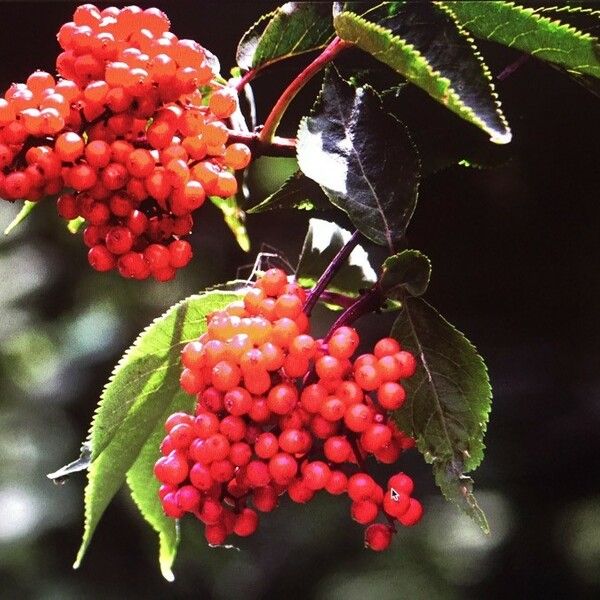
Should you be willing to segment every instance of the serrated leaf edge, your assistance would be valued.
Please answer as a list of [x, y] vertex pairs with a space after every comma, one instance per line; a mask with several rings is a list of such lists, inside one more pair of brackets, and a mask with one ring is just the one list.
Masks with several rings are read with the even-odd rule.
[[[240, 41], [240, 45], [245, 37], [255, 29], [258, 31], [258, 26], [265, 20], [269, 20], [259, 37], [256, 46], [258, 47], [262, 39], [268, 34], [269, 30], [275, 27], [276, 20], [281, 14], [285, 15], [285, 7], [295, 3], [291, 2], [287, 2], [273, 11], [262, 16], [245, 32]], [[253, 62], [249, 69], [261, 70], [269, 65], [295, 56], [299, 56], [326, 46], [327, 42], [320, 45], [311, 47], [301, 51], [296, 51], [297, 46], [301, 42], [297, 42], [295, 47], [289, 52], [283, 55], [272, 58], [257, 65]], [[237, 61], [237, 51], [236, 53], [236, 63]]]
[[[161, 573], [166, 581], [173, 582], [175, 579], [172, 568], [176, 555], [176, 551], [180, 540], [180, 530], [179, 519], [175, 520], [176, 535], [175, 546], [175, 554], [172, 555], [167, 552], [167, 541], [162, 531], [152, 525], [146, 517], [145, 513], [140, 504], [132, 493], [130, 493], [130, 497], [141, 515], [145, 522], [149, 524], [158, 535], [159, 539], [159, 565]], [[126, 476], [126, 482], [131, 491], [129, 470]]]
[[[443, 77], [439, 71], [434, 69], [423, 55], [413, 45], [408, 43], [399, 36], [395, 35], [388, 29], [365, 19], [350, 11], [346, 11], [336, 16], [334, 20], [334, 27], [339, 20], [349, 17], [361, 23], [368, 29], [389, 37], [391, 41], [398, 43], [401, 48], [421, 61], [421, 67], [424, 66], [430, 78], [442, 82], [448, 97], [454, 100], [455, 111], [469, 122], [476, 125], [488, 133], [492, 142], [500, 144], [505, 144], [510, 142], [513, 137], [505, 117], [500, 108], [500, 103], [491, 80], [491, 75], [486, 65], [482, 72], [490, 88], [490, 92], [496, 108], [496, 113], [507, 129], [503, 132], [497, 131], [489, 126], [468, 106], [461, 100], [460, 95], [452, 88], [452, 83], [447, 77]], [[416, 85], [418, 78], [406, 72], [401, 74]], [[475, 54], [480, 64], [485, 65], [478, 51]], [[446, 101], [444, 105], [448, 106], [450, 102]], [[346, 40], [355, 44], [354, 40]], [[338, 35], [340, 31], [336, 28]]]
[[[494, 4], [499, 5], [530, 17], [536, 20], [549, 25], [553, 25], [565, 32], [574, 34], [580, 40], [599, 43], [599, 39], [594, 36], [558, 19], [552, 19], [539, 14], [540, 9], [527, 7], [521, 5], [511, 1], [499, 0], [493, 0]], [[592, 75], [588, 73], [583, 73], [577, 69], [583, 67], [590, 67], [593, 65], [583, 65], [575, 67], [567, 67], [566, 65], [560, 64], [567, 72], [582, 75]], [[513, 47], [514, 43], [519, 36], [516, 36], [511, 42], [507, 44], [493, 39], [489, 36], [476, 36], [500, 43], [508, 47]], [[465, 22], [461, 25], [473, 33], [468, 24], [476, 19], [470, 21]], [[533, 56], [536, 56], [536, 50], [531, 52], [523, 51]], [[600, 77], [600, 67], [598, 67], [598, 73], [595, 77]], [[537, 51], [546, 50], [546, 48], [542, 48]], [[548, 7], [549, 10], [555, 7]], [[447, 4], [444, 0], [443, 4]]]
[[159, 322], [171, 312], [176, 310], [181, 306], [186, 303], [208, 295], [217, 294], [221, 294], [225, 295], [230, 294], [234, 297], [238, 294], [234, 292], [221, 290], [211, 290], [200, 293], [191, 295], [183, 299], [170, 307], [159, 316], [152, 320], [137, 336], [121, 357], [113, 369], [100, 395], [100, 399], [94, 411], [85, 442], [91, 444], [92, 458], [92, 462], [97, 459], [104, 449], [104, 448], [98, 452], [94, 449], [92, 441], [92, 433], [95, 426], [105, 393], [127, 361], [147, 331]]
[[[268, 13], [261, 15], [257, 21], [253, 23], [251, 27], [247, 29], [240, 39], [240, 40], [236, 49], [236, 62], [239, 67], [243, 69], [248, 70], [255, 68], [251, 63], [249, 66], [240, 64], [239, 51], [241, 45], [251, 33], [257, 32], [264, 21], [271, 20], [277, 13], [278, 9], [277, 9]], [[264, 23], [263, 31], [258, 36], [258, 40], [260, 41], [268, 24], [269, 23]]]
[[[449, 447], [453, 446], [452, 441], [447, 430], [443, 414], [443, 409], [439, 400], [439, 396], [433, 381], [432, 373], [425, 359], [424, 350], [414, 326], [407, 304], [403, 303], [402, 309], [405, 313], [410, 327], [412, 336], [417, 344], [420, 362], [425, 370], [428, 381], [435, 393], [436, 407], [436, 411], [441, 421], [444, 434], [448, 442]], [[473, 351], [479, 361], [484, 373], [487, 386], [489, 388], [490, 398], [492, 393], [487, 366], [473, 343], [459, 330], [445, 319], [437, 310], [424, 300], [420, 299], [424, 303], [437, 314], [440, 319], [451, 329], [460, 335], [469, 348]], [[481, 443], [482, 454], [486, 447], [484, 441], [491, 410], [491, 402], [490, 402], [484, 419], [480, 422], [482, 438]], [[482, 458], [478, 461], [473, 461], [473, 456], [460, 456], [459, 459], [465, 463], [465, 473], [476, 469], [480, 465]], [[426, 461], [431, 464], [442, 459], [438, 457], [433, 457], [422, 444], [422, 440], [418, 439], [417, 444]]]
[[[84, 444], [90, 444], [92, 456], [91, 463], [88, 470], [88, 483], [85, 487], [84, 492], [84, 528], [81, 545], [78, 551], [76, 559], [73, 565], [74, 569], [78, 569], [91, 541], [90, 532], [91, 528], [90, 519], [90, 514], [91, 490], [89, 485], [89, 481], [92, 479], [95, 462], [109, 444], [111, 440], [108, 440], [104, 448], [98, 453], [94, 452], [91, 436], [99, 413], [104, 394], [115, 378], [134, 349], [142, 338], [152, 326], [187, 302], [210, 295], [231, 295], [233, 299], [238, 297], [237, 293], [225, 291], [213, 292], [209, 291], [203, 293], [195, 294], [188, 296], [170, 307], [163, 313], [155, 319], [141, 331], [116, 364], [107, 382], [104, 386], [100, 398], [100, 400], [94, 411], [91, 423]], [[181, 340], [181, 344], [192, 339], [188, 340]]]

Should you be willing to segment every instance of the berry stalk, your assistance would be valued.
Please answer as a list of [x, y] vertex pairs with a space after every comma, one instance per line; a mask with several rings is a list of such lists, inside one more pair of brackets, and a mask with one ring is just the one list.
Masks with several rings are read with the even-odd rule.
[[341, 327], [346, 326], [351, 324], [364, 314], [378, 310], [382, 305], [385, 299], [381, 289], [377, 282], [373, 287], [368, 290], [362, 295], [341, 314], [331, 327], [324, 339], [325, 342], [329, 341], [335, 331]]
[[232, 143], [242, 143], [248, 146], [254, 159], [260, 156], [283, 157], [296, 157], [296, 138], [287, 138], [275, 136], [268, 142], [261, 140], [258, 133], [245, 132], [234, 130], [228, 130], [228, 140]]
[[351, 45], [351, 44], [336, 37], [317, 58], [304, 69], [289, 85], [284, 91], [272, 109], [265, 122], [263, 128], [260, 133], [260, 139], [264, 142], [270, 142], [273, 138], [283, 115], [292, 101], [298, 93], [308, 82], [311, 79], [329, 63], [342, 51]]
[[338, 271], [348, 258], [358, 243], [360, 233], [357, 229], [345, 244], [340, 250], [320, 277], [315, 286], [308, 296], [303, 310], [306, 315], [310, 316], [311, 312], [328, 285], [335, 276]]

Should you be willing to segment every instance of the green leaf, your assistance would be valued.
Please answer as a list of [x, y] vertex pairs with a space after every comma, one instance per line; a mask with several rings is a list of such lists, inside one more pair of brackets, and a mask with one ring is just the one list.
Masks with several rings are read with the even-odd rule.
[[[179, 355], [184, 344], [198, 337], [206, 328], [206, 316], [240, 298], [240, 294], [221, 292], [209, 292], [190, 297], [172, 307], [141, 333], [119, 362], [103, 392], [91, 426], [88, 441], [91, 448], [91, 463], [88, 473], [88, 483], [85, 490], [85, 518], [83, 539], [74, 566], [79, 566], [101, 516], [111, 500], [125, 481], [126, 475], [131, 468], [130, 483], [135, 500], [143, 514], [154, 528], [160, 531], [161, 551], [160, 556], [162, 573], [169, 579], [176, 540], [172, 524], [158, 518], [154, 504], [158, 504], [157, 496], [152, 500], [150, 491], [146, 494], [139, 486], [141, 474], [148, 471], [150, 460], [158, 458], [157, 433], [170, 413], [183, 407], [192, 408], [194, 400], [181, 392], [179, 386], [180, 365]], [[154, 489], [153, 479], [149, 474], [145, 484], [149, 491]]]
[[341, 78], [333, 67], [326, 72], [322, 89], [310, 117], [302, 118], [297, 141], [298, 163], [302, 171], [321, 186], [333, 204], [346, 212], [355, 226], [367, 237], [378, 244], [387, 245], [392, 252], [402, 239], [416, 205], [420, 166], [418, 155], [404, 125], [394, 117], [382, 111], [380, 99], [373, 90], [367, 87], [355, 89]]
[[400, 428], [414, 437], [427, 462], [433, 464], [436, 480], [446, 498], [456, 503], [486, 530], [485, 518], [474, 500], [468, 478], [463, 474], [476, 468], [483, 460], [484, 446], [483, 440], [491, 406], [491, 389], [485, 364], [472, 344], [424, 300], [406, 296], [391, 333], [403, 346], [417, 357], [419, 365], [414, 376], [403, 382], [407, 395], [406, 405], [394, 414]]
[[297, 171], [285, 181], [281, 187], [261, 202], [253, 207], [247, 210], [248, 213], [260, 213], [272, 210], [289, 209], [307, 210], [324, 209], [329, 208], [330, 206], [320, 186], [311, 179], [305, 176], [301, 171]]
[[241, 249], [247, 253], [250, 249], [250, 242], [245, 225], [245, 213], [238, 205], [237, 200], [235, 196], [224, 198], [211, 195], [210, 199], [217, 208], [223, 213], [224, 221], [231, 231]]
[[[351, 237], [351, 233], [334, 223], [319, 219], [311, 218], [296, 271], [296, 276], [299, 284], [304, 287], [313, 287], [316, 283], [333, 258]], [[362, 246], [358, 245], [352, 252], [346, 262], [336, 274], [327, 289], [328, 291], [354, 297], [358, 296], [359, 290], [371, 287], [377, 279], [376, 273], [370, 265], [368, 255]]]
[[449, 1], [440, 3], [455, 16], [458, 21], [475, 36], [496, 42], [525, 52], [543, 60], [559, 65], [572, 74], [600, 77], [600, 49], [598, 39], [591, 35], [557, 19], [543, 16], [536, 9], [522, 7], [514, 2], [498, 1], [481, 1], [475, 2]]
[[9, 235], [19, 224], [25, 220], [36, 206], [37, 206], [38, 202], [33, 202], [25, 200], [23, 205], [20, 211], [6, 228], [4, 231], [4, 235]]
[[444, 497], [449, 501], [453, 503], [471, 517], [484, 533], [489, 534], [490, 531], [488, 522], [485, 514], [478, 504], [473, 491], [474, 482], [472, 478], [464, 474], [464, 465], [460, 460], [454, 459], [447, 463], [441, 462], [433, 462], [433, 468], [434, 478]]
[[382, 273], [380, 281], [382, 290], [387, 298], [402, 299], [406, 291], [413, 296], [420, 296], [424, 294], [428, 286], [431, 274], [431, 262], [424, 254], [416, 250], [405, 250], [388, 258], [383, 262]]
[[324, 47], [334, 35], [332, 20], [332, 8], [330, 3], [312, 2], [288, 2], [274, 11], [261, 17], [244, 35], [239, 43], [236, 54], [236, 59], [239, 66], [245, 69], [256, 69], [281, 60]]
[[511, 133], [500, 107], [490, 73], [468, 33], [459, 24], [444, 4], [426, 2], [390, 2], [381, 4], [360, 16], [351, 12], [343, 12], [334, 17], [334, 26], [339, 37], [356, 45], [401, 74], [409, 81], [426, 91], [429, 95], [462, 118], [485, 131], [494, 143], [508, 143], [511, 138]]
[[85, 223], [85, 219], [82, 217], [78, 217], [76, 218], [68, 221], [67, 226], [68, 231], [73, 234], [75, 234], [79, 232], [82, 227]]

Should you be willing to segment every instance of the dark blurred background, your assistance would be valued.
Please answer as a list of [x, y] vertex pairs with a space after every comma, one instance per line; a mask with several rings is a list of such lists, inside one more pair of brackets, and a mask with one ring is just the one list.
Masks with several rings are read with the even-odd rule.
[[[427, 467], [416, 454], [405, 460], [406, 469], [416, 473], [417, 490], [428, 511], [420, 526], [400, 533], [389, 552], [377, 555], [362, 548], [362, 528], [350, 521], [346, 502], [320, 496], [306, 507], [285, 506], [263, 520], [259, 533], [241, 544], [241, 551], [207, 548], [198, 524], [186, 522], [173, 585], [161, 579], [156, 558], [156, 541], [124, 492], [105, 513], [81, 570], [70, 569], [82, 531], [83, 475], [56, 487], [44, 475], [76, 457], [101, 390], [115, 362], [139, 331], [173, 302], [208, 285], [234, 277], [239, 266], [252, 262], [263, 241], [296, 262], [308, 217], [306, 213], [249, 216], [248, 225], [254, 248], [248, 256], [239, 250], [215, 210], [208, 206], [198, 219], [194, 239], [196, 258], [171, 284], [138, 283], [90, 271], [80, 237], [69, 234], [48, 201], [12, 234], [0, 241], [0, 599], [189, 598], [224, 599], [299, 598], [362, 600], [492, 598], [600, 598], [600, 421], [599, 274], [600, 100], [558, 70], [531, 59], [497, 87], [514, 134], [506, 162], [491, 171], [452, 167], [425, 180], [409, 235], [411, 245], [427, 253], [435, 265], [428, 299], [478, 346], [488, 365], [495, 396], [484, 463], [475, 475], [481, 505], [487, 512], [493, 532], [487, 537], [439, 496]], [[55, 32], [71, 16], [75, 4], [64, 2], [1, 2], [0, 89], [40, 68], [51, 71], [57, 50]], [[153, 2], [168, 12], [178, 36], [195, 38], [220, 56], [224, 75], [234, 63], [236, 40], [273, 2]], [[255, 83], [259, 115], [263, 117], [277, 94], [307, 60], [303, 57], [275, 67]], [[294, 169], [290, 161], [272, 158], [254, 179], [255, 202]], [[493, 45], [479, 45], [496, 75], [519, 55]], [[292, 136], [299, 116], [307, 110], [318, 85], [317, 81], [295, 103], [281, 131]], [[383, 316], [368, 319], [371, 337], [386, 334], [393, 317]], [[0, 230], [12, 220], [19, 206], [0, 204]], [[432, 109], [433, 101], [417, 91], [422, 111]], [[322, 328], [329, 315], [318, 313]]]

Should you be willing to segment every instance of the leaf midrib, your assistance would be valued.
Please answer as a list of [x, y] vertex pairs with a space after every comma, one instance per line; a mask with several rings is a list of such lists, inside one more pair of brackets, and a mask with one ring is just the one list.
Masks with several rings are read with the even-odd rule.
[[[363, 178], [367, 184], [375, 201], [385, 229], [385, 235], [388, 246], [393, 253], [394, 251], [391, 235], [391, 231], [383, 209], [381, 205], [377, 194], [370, 181], [366, 175], [365, 170], [355, 145], [352, 136], [346, 135], [347, 139], [349, 140], [352, 151], [355, 156]], [[344, 125], [345, 131], [349, 131], [353, 128], [351, 126], [355, 119], [356, 111], [355, 106], [355, 102], [359, 99], [358, 94], [355, 98], [352, 109], [349, 122], [346, 121], [339, 100], [339, 95], [336, 93], [335, 97], [339, 118]]]
[[439, 395], [433, 379], [432, 373], [426, 360], [424, 351], [412, 320], [408, 304], [405, 300], [403, 303], [403, 310], [406, 312], [407, 322], [410, 328], [412, 336], [418, 348], [419, 354], [429, 382], [433, 392], [435, 409], [441, 424], [444, 435], [448, 443], [449, 448], [453, 448], [452, 440], [449, 434], [444, 418], [444, 414]]

